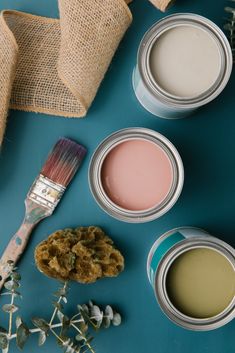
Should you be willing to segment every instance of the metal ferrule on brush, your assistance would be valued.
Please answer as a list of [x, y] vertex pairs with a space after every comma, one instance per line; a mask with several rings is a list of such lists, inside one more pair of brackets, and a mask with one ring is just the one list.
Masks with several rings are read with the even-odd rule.
[[41, 174], [39, 174], [39, 175], [33, 184], [28, 194], [28, 198], [39, 205], [49, 209], [52, 213], [53, 212], [63, 195], [66, 188], [63, 186], [54, 182]]

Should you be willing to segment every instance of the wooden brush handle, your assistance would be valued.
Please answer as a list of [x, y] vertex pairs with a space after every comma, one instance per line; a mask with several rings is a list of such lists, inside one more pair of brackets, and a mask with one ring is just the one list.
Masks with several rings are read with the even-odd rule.
[[16, 264], [16, 263], [20, 257], [24, 250], [27, 244], [28, 240], [33, 228], [33, 225], [24, 222], [19, 229], [16, 234], [12, 237], [5, 250], [1, 258], [0, 263], [0, 279], [1, 277], [0, 286], [0, 290], [4, 284], [5, 281], [9, 274], [10, 267], [8, 263], [9, 260]]
[[44, 208], [39, 206], [32, 201], [26, 200], [25, 204], [26, 206], [26, 213], [25, 218], [21, 226], [15, 235], [11, 239], [6, 248], [0, 260], [0, 291], [5, 281], [9, 275], [10, 267], [7, 261], [12, 261], [14, 266], [24, 251], [27, 244], [32, 231], [36, 224], [41, 220], [48, 216], [49, 216], [48, 211]]

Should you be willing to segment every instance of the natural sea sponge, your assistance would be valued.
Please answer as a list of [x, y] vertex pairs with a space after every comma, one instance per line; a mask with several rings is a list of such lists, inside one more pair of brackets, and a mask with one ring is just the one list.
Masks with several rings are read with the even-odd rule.
[[37, 268], [46, 275], [62, 281], [69, 280], [73, 280], [82, 283], [90, 283], [94, 282], [98, 279], [105, 277], [116, 277], [124, 268], [124, 259], [120, 251], [115, 248], [111, 239], [100, 228], [93, 226], [88, 227], [82, 227], [74, 229], [69, 229], [59, 230], [52, 234], [45, 240], [38, 245], [35, 250], [35, 259]]

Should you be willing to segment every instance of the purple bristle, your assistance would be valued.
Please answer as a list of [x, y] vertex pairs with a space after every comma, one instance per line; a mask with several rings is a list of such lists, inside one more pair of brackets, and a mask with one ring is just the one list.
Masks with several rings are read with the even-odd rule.
[[69, 139], [65, 138], [61, 138], [55, 145], [41, 171], [41, 174], [58, 184], [62, 185], [66, 187], [70, 182], [74, 176], [80, 166], [82, 161], [86, 154], [86, 149], [81, 145]]

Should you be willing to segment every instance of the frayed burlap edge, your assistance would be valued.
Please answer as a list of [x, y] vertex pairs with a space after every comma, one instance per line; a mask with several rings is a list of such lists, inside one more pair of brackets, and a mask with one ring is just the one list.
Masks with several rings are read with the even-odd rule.
[[[6, 83], [8, 88], [5, 94], [5, 99], [2, 106], [2, 110], [0, 110], [0, 146], [2, 142], [6, 124], [7, 114], [9, 108], [26, 111], [41, 113], [74, 118], [79, 117], [84, 117], [94, 97], [88, 102], [80, 95], [78, 90], [74, 90], [73, 87], [70, 87], [69, 82], [64, 76], [62, 71], [57, 67], [59, 77], [63, 84], [68, 87], [72, 94], [79, 102], [79, 112], [70, 112], [59, 109], [51, 109], [28, 104], [17, 104], [13, 102], [10, 102], [13, 83], [15, 79], [17, 66], [19, 59], [19, 46], [13, 33], [6, 23], [4, 16], [11, 15], [13, 14], [22, 18], [40, 21], [46, 24], [60, 24], [60, 19], [49, 18], [33, 15], [12, 10], [5, 10], [0, 13], [0, 20], [1, 30], [4, 29], [4, 34], [7, 38], [12, 49], [12, 61], [8, 79]], [[132, 15], [127, 5], [131, 0], [114, 0], [119, 6], [123, 7], [127, 19], [123, 27], [121, 36], [118, 39], [118, 43], [121, 39], [121, 37], [125, 32], [132, 20]], [[102, 78], [97, 85], [97, 90], [99, 86], [107, 68], [105, 67]], [[1, 95], [0, 96], [0, 104], [2, 102]], [[109, 58], [109, 64], [112, 58]], [[1, 84], [1, 77], [0, 82]]]
[[153, 5], [161, 11], [164, 12], [168, 9], [172, 2], [172, 0], [149, 0]]

